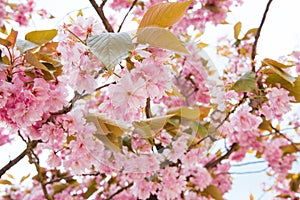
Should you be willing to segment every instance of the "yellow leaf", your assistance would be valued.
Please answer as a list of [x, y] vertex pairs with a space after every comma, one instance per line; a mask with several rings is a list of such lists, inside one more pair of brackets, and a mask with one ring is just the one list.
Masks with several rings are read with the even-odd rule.
[[252, 36], [250, 35], [255, 36], [256, 35], [258, 28], [253, 28], [249, 30], [248, 30], [244, 36], [241, 40], [247, 40], [251, 38], [248, 36]]
[[179, 116], [187, 119], [191, 119], [194, 120], [199, 118], [200, 114], [201, 114], [199, 109], [197, 108], [191, 108], [183, 106], [181, 107], [170, 110], [167, 114], [174, 114], [175, 116]]
[[204, 48], [208, 46], [208, 44], [201, 42], [196, 45], [200, 48]]
[[209, 186], [205, 188], [204, 192], [208, 194], [216, 200], [224, 200], [223, 196], [221, 192], [218, 187], [217, 187], [213, 185], [209, 185]]
[[192, 2], [191, 0], [183, 2], [171, 2], [161, 3], [151, 6], [147, 11], [140, 22], [139, 29], [142, 28], [149, 26], [169, 27], [171, 26], [181, 19], [185, 12], [188, 7]]
[[[285, 80], [289, 82], [290, 84], [294, 85], [295, 80], [297, 79], [281, 69], [283, 68], [287, 68], [287, 66], [285, 66], [285, 65], [270, 59], [264, 59], [262, 62], [264, 66], [270, 66], [271, 70], [275, 73], [281, 77]], [[267, 68], [266, 72], [268, 73], [270, 72]]]
[[242, 23], [241, 22], [237, 22], [234, 27], [234, 38], [237, 39], [238, 39], [238, 37], [241, 31]]
[[4, 179], [1, 179], [0, 182], [0, 184], [11, 185], [13, 184], [8, 180]]
[[268, 75], [270, 76], [266, 79], [266, 83], [269, 84], [273, 84], [271, 85], [275, 86], [279, 83], [280, 84], [282, 88], [284, 88], [290, 92], [289, 95], [294, 96], [297, 103], [300, 103], [300, 76], [296, 77], [296, 79], [292, 84], [285, 79], [279, 75], [274, 73], [275, 74]]
[[9, 174], [6, 175], [11, 179], [14, 179], [13, 175]]
[[137, 42], [143, 44], [148, 44], [151, 46], [166, 49], [177, 52], [188, 54], [187, 50], [178, 38], [172, 33], [170, 31], [160, 27], [152, 26], [151, 26], [143, 28], [138, 34], [137, 37]]
[[57, 34], [57, 30], [55, 29], [51, 29], [49, 30], [44, 30], [34, 31], [30, 32], [25, 35], [25, 39], [33, 43], [40, 45], [44, 44], [52, 40]]
[[295, 66], [293, 65], [286, 65], [274, 60], [267, 58], [266, 58], [261, 62], [264, 64], [270, 66], [274, 66], [280, 68], [289, 68]]
[[183, 100], [185, 100], [185, 97], [183, 96], [175, 85], [172, 85], [172, 92], [165, 91], [167, 92], [165, 93], [169, 96], [176, 96], [182, 99]]
[[20, 183], [21, 183], [26, 180], [26, 179], [30, 177], [30, 173], [27, 175], [22, 177], [20, 181]]

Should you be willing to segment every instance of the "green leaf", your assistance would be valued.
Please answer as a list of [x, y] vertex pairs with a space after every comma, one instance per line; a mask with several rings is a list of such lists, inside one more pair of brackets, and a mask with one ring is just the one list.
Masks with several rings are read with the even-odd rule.
[[172, 114], [176, 116], [182, 117], [187, 119], [191, 119], [193, 120], [198, 119], [201, 113], [200, 112], [198, 108], [191, 108], [183, 106], [181, 107], [179, 107], [171, 110], [166, 114]]
[[277, 74], [272, 74], [266, 79], [266, 83], [268, 84], [272, 84], [270, 85], [275, 86], [279, 83], [280, 84], [282, 88], [284, 88], [290, 92], [289, 94], [290, 96], [294, 96], [297, 103], [300, 103], [300, 76], [296, 77], [296, 79], [294, 83], [292, 84]]
[[19, 40], [19, 38], [16, 42], [16, 45], [21, 54], [25, 53], [24, 52], [32, 49], [38, 47], [38, 45], [26, 40]]
[[34, 31], [30, 32], [25, 35], [25, 40], [29, 41], [38, 45], [41, 45], [46, 43], [52, 40], [57, 34], [57, 30], [55, 29], [52, 29], [48, 30], [44, 30]]
[[208, 194], [216, 200], [224, 200], [223, 196], [221, 192], [218, 187], [217, 187], [213, 185], [209, 185], [209, 186], [205, 188], [204, 192]]
[[172, 33], [170, 31], [160, 27], [150, 26], [152, 27], [146, 27], [144, 28], [138, 33], [137, 38], [137, 42], [143, 44], [148, 44], [151, 46], [166, 49], [177, 52], [185, 53], [188, 54], [187, 50], [178, 38]]
[[[262, 61], [263, 65], [267, 65], [270, 66], [271, 70], [278, 75], [293, 85], [296, 79], [296, 78], [292, 76], [286, 72], [282, 70], [282, 68], [286, 68], [289, 66], [285, 66], [285, 65], [270, 59], [265, 59]], [[263, 73], [270, 73], [270, 70], [266, 69]]]
[[93, 54], [97, 56], [100, 60], [106, 67], [109, 71], [113, 71], [114, 67], [121, 61], [126, 58], [130, 55], [130, 51], [134, 48], [132, 41], [128, 33], [121, 32], [123, 33], [103, 33], [99, 35], [93, 36], [89, 36], [87, 39], [87, 45], [90, 49]]
[[209, 133], [206, 127], [200, 123], [195, 121], [193, 121], [191, 125], [192, 130], [194, 131], [203, 138], [204, 137], [208, 135]]
[[55, 194], [60, 193], [68, 187], [68, 185], [67, 184], [59, 183], [54, 185], [53, 186], [53, 194]]
[[255, 73], [251, 71], [247, 72], [233, 85], [233, 89], [238, 92], [253, 92], [256, 87], [256, 80]]
[[178, 21], [181, 19], [189, 5], [193, 2], [190, 0], [191, 1], [179, 2], [171, 2], [161, 3], [151, 6], [147, 11], [140, 22], [139, 29], [142, 28], [149, 26], [169, 27], [173, 25]]
[[83, 196], [86, 200], [87, 199], [92, 195], [98, 190], [97, 185], [96, 179], [94, 179], [89, 183], [87, 191], [83, 194]]
[[241, 31], [242, 23], [241, 22], [237, 22], [234, 26], [234, 38], [238, 40], [238, 37]]
[[167, 116], [163, 116], [151, 118], [141, 121], [137, 121], [133, 122], [134, 130], [134, 132], [145, 138], [149, 138], [153, 136], [153, 134], [161, 130], [172, 116], [175, 116], [173, 115], [165, 115]]

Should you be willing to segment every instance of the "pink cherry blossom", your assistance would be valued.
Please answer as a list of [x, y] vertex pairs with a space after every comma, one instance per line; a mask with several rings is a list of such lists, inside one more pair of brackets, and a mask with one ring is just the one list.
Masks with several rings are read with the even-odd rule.
[[265, 116], [267, 120], [274, 119], [276, 119], [281, 120], [283, 115], [289, 111], [291, 110], [291, 106], [290, 102], [295, 100], [294, 97], [290, 96], [288, 96], [289, 92], [286, 90], [282, 88], [278, 88], [274, 87], [269, 90], [267, 95], [266, 95], [268, 98], [268, 102], [263, 104], [262, 107], [261, 111]]

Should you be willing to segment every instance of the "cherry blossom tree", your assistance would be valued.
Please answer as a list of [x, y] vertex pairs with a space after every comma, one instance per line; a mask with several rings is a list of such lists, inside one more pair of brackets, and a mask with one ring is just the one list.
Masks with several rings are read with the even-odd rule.
[[[26, 33], [25, 38], [18, 37], [18, 29], [8, 29], [9, 25], [27, 26], [33, 14], [39, 14], [41, 18], [53, 17], [44, 10], [35, 10], [35, 1], [29, 0], [16, 4], [6, 0], [0, 0], [0, 23], [2, 35], [0, 39], [0, 120], [0, 146], [13, 144], [17, 138], [21, 138], [27, 146], [23, 152], [0, 169], [0, 184], [5, 185], [2, 199], [185, 199], [222, 200], [232, 186], [232, 167], [234, 163], [243, 163], [245, 156], [250, 153], [259, 161], [267, 162], [268, 167], [263, 172], [273, 177], [274, 183], [266, 192], [272, 190], [275, 199], [300, 199], [300, 171], [292, 168], [298, 161], [300, 148], [299, 137], [299, 116], [297, 110], [300, 99], [300, 54], [296, 51], [277, 59], [257, 59], [257, 46], [272, 0], [268, 2], [260, 24], [242, 34], [242, 22], [236, 23], [230, 37], [220, 38], [216, 53], [227, 61], [223, 66], [216, 66], [203, 52], [208, 44], [199, 41], [207, 26], [225, 24], [228, 13], [232, 7], [241, 5], [243, 0], [189, 0], [168, 2], [159, 0], [89, 1], [97, 14], [97, 18], [78, 12], [78, 16], [60, 25], [59, 29], [37, 30]], [[34, 175], [25, 175], [18, 184], [13, 184], [10, 169], [25, 157], [37, 169]], [[136, 22], [138, 27], [135, 31], [123, 31], [127, 21]], [[107, 18], [107, 9], [114, 14]], [[46, 163], [41, 161], [42, 156], [47, 157]]]

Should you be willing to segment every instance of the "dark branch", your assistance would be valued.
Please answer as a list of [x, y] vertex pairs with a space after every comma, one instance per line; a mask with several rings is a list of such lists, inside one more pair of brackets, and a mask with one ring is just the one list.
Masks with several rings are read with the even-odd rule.
[[133, 182], [132, 182], [126, 186], [121, 188], [114, 193], [112, 195], [107, 198], [107, 200], [112, 200], [113, 198], [114, 197], [123, 191], [131, 187], [132, 185], [133, 187]]
[[0, 178], [6, 173], [9, 169], [15, 165], [27, 155], [30, 150], [34, 149], [40, 141], [36, 140], [32, 140], [34, 141], [30, 141], [27, 145], [27, 147], [20, 155], [19, 154], [16, 158], [12, 160], [0, 170]]
[[101, 19], [105, 27], [108, 32], [114, 32], [114, 31], [111, 25], [106, 17], [104, 13], [103, 8], [107, 1], [108, 0], [103, 0], [100, 6], [98, 6], [95, 0], [89, 0], [93, 7], [94, 8]]
[[119, 33], [127, 17], [135, 5], [138, 1], [139, 0], [134, 0], [132, 3], [132, 4], [128, 11], [124, 17], [122, 21], [118, 30]]
[[264, 12], [262, 20], [258, 29], [255, 36], [255, 40], [252, 48], [251, 61], [252, 59], [252, 71], [255, 72], [255, 62], [254, 62], [256, 55], [257, 45], [261, 32], [263, 26], [265, 22], [267, 14], [269, 10], [271, 4], [273, 0], [269, 0], [269, 1]]
[[146, 118], [151, 118], [152, 116], [151, 111], [150, 98], [147, 98], [146, 103], [145, 111], [146, 115]]
[[227, 153], [220, 157], [207, 163], [204, 167], [208, 169], [214, 168], [215, 167], [220, 163], [221, 163], [222, 160], [229, 158], [229, 157], [233, 152], [237, 150], [238, 146], [238, 144], [237, 143], [233, 143], [231, 147]]

